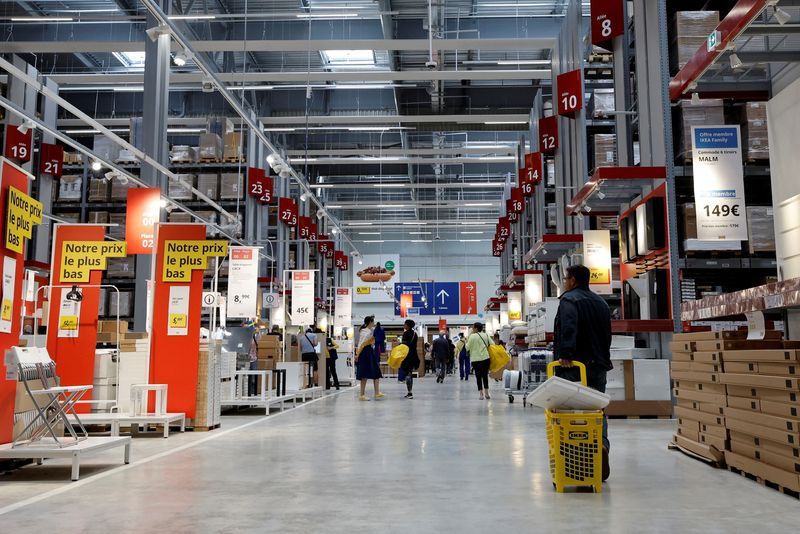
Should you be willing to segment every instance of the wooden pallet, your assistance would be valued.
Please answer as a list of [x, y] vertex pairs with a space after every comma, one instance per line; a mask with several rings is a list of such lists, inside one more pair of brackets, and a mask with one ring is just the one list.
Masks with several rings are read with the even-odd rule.
[[219, 158], [213, 157], [203, 157], [198, 159], [198, 162], [203, 163], [219, 163], [221, 162]]
[[672, 415], [612, 415], [607, 417], [610, 419], [618, 419], [623, 420], [627, 419], [634, 420], [668, 420], [672, 419]]
[[226, 157], [222, 160], [226, 163], [242, 163], [246, 162], [244, 156], [235, 156], [231, 157]]
[[729, 465], [726, 468], [731, 472], [740, 475], [748, 479], [756, 482], [763, 486], [773, 489], [796, 499], [800, 499], [800, 493], [791, 489], [772, 482], [756, 475], [752, 474], [733, 466]]
[[698, 443], [681, 436], [676, 435], [671, 442], [667, 446], [669, 450], [677, 450], [690, 457], [703, 462], [715, 468], [722, 468], [725, 466], [724, 455], [723, 453], [710, 445]]
[[169, 162], [172, 164], [191, 164], [195, 163], [195, 161], [190, 159], [174, 159]]
[[196, 426], [189, 428], [186, 429], [195, 432], [206, 432], [211, 430], [220, 428], [220, 424], [218, 422], [218, 424], [211, 426]]

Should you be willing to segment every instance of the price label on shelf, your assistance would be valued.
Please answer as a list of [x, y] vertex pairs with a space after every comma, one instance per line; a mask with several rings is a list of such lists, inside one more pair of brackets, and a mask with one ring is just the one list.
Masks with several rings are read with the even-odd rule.
[[599, 45], [607, 45], [613, 38], [623, 34], [625, 21], [624, 12], [624, 0], [591, 0], [590, 10], [591, 30], [592, 44]]
[[40, 173], [44, 174], [48, 174], [54, 177], [58, 177], [62, 176], [63, 168], [64, 150], [62, 146], [53, 144], [42, 143], [40, 147], [40, 161], [39, 165]]
[[551, 116], [539, 119], [540, 152], [544, 154], [554, 154], [558, 148], [559, 145], [558, 140], [558, 116]]
[[581, 70], [573, 70], [557, 76], [557, 97], [558, 115], [572, 117], [578, 111], [583, 108], [583, 83]]
[[28, 128], [25, 133], [20, 132], [18, 128], [14, 125], [6, 125], [5, 132], [5, 149], [4, 154], [8, 157], [16, 160], [21, 163], [30, 161], [32, 149], [32, 130]]

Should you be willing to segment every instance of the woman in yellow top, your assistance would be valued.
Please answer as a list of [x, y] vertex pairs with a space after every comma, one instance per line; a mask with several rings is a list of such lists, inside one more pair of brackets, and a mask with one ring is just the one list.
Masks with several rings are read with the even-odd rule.
[[486, 399], [490, 399], [489, 390], [489, 383], [488, 379], [490, 363], [488, 347], [494, 344], [489, 335], [483, 332], [483, 323], [477, 322], [473, 324], [472, 332], [468, 338], [466, 346], [475, 375], [481, 400]]

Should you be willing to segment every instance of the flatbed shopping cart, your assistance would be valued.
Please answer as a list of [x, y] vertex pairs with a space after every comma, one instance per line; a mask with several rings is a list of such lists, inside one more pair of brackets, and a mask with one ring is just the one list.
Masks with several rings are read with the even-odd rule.
[[523, 407], [527, 407], [527, 395], [541, 385], [547, 378], [547, 366], [553, 359], [553, 350], [538, 348], [531, 349], [522, 349], [517, 353], [519, 371], [504, 371], [503, 375], [504, 391], [508, 397], [509, 403], [513, 403], [516, 395], [521, 395], [523, 400]]

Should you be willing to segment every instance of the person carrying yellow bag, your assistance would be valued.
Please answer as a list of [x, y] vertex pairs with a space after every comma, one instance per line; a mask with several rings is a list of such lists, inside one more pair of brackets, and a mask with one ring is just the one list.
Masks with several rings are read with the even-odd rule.
[[412, 391], [413, 385], [413, 374], [420, 367], [421, 363], [417, 350], [418, 340], [418, 336], [414, 330], [415, 326], [415, 322], [408, 318], [404, 323], [404, 330], [401, 343], [403, 347], [408, 347], [408, 354], [403, 360], [400, 365], [401, 373], [404, 374], [407, 391], [406, 399], [413, 399], [413, 395]]

